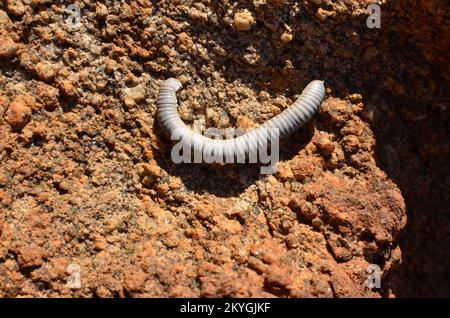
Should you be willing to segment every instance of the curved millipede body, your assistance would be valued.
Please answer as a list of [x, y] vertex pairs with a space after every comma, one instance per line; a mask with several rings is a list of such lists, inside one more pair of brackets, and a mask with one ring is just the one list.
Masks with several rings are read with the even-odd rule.
[[261, 139], [268, 135], [271, 128], [277, 128], [281, 140], [297, 130], [310, 120], [318, 110], [325, 95], [325, 90], [323, 81], [315, 80], [309, 83], [295, 102], [288, 108], [262, 125], [240, 136], [230, 139], [212, 139], [190, 129], [180, 118], [177, 110], [178, 106], [176, 93], [182, 86], [180, 82], [172, 77], [164, 81], [160, 89], [157, 101], [157, 116], [159, 123], [167, 135], [174, 140], [181, 140], [185, 143], [191, 146], [194, 151], [205, 151], [213, 153], [220, 158], [234, 158], [241, 155], [246, 156], [250, 153], [256, 153], [259, 144], [261, 146]]

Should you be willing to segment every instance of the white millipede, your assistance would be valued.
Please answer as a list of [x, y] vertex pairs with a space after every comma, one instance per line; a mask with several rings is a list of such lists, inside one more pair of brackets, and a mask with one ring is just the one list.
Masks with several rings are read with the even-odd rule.
[[247, 157], [251, 154], [256, 153], [257, 149], [270, 134], [270, 129], [277, 128], [280, 139], [286, 138], [301, 127], [311, 119], [318, 110], [325, 95], [325, 89], [323, 81], [315, 80], [309, 83], [305, 88], [297, 100], [288, 108], [262, 125], [240, 136], [229, 139], [212, 139], [190, 129], [181, 119], [177, 111], [178, 105], [177, 97], [176, 93], [182, 86], [180, 82], [173, 78], [169, 78], [162, 83], [157, 101], [157, 117], [160, 125], [166, 134], [174, 140], [181, 140], [186, 144], [196, 151], [212, 153], [219, 158], [235, 158], [241, 156]]

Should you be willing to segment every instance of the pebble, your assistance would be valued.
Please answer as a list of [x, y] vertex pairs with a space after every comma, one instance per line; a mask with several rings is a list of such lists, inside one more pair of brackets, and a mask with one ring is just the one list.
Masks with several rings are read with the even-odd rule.
[[281, 42], [284, 44], [286, 44], [292, 41], [293, 39], [293, 34], [291, 32], [287, 31], [286, 31], [282, 33], [281, 38]]
[[64, 180], [59, 183], [58, 188], [63, 191], [67, 192], [69, 191], [71, 187], [70, 182]]
[[325, 21], [328, 17], [333, 17], [337, 14], [336, 13], [335, 11], [328, 11], [321, 8], [319, 8], [316, 14], [316, 15], [321, 21]]
[[270, 95], [269, 93], [265, 91], [261, 91], [258, 96], [259, 101], [263, 102], [268, 100], [270, 99]]
[[177, 38], [177, 42], [181, 49], [185, 51], [189, 51], [194, 45], [193, 39], [185, 32], [181, 32], [183, 33], [178, 34]]
[[97, 238], [94, 243], [93, 248], [96, 251], [100, 251], [105, 250], [107, 246], [107, 242], [103, 239], [105, 238]]
[[104, 286], [100, 286], [96, 289], [95, 294], [96, 296], [100, 298], [106, 298], [111, 296], [111, 292], [105, 287]]
[[154, 164], [150, 164], [146, 163], [138, 166], [138, 174], [142, 177], [141, 182], [144, 186], [149, 187], [153, 185], [158, 179], [161, 175], [161, 172], [158, 166]]
[[15, 16], [21, 16], [25, 13], [26, 9], [26, 8], [23, 3], [22, 0], [7, 0], [7, 12]]
[[330, 140], [326, 137], [322, 137], [316, 142], [316, 146], [319, 151], [324, 155], [329, 155], [333, 152], [335, 148], [335, 144]]
[[19, 131], [23, 129], [29, 122], [31, 118], [31, 110], [24, 102], [19, 100], [14, 100], [10, 105], [7, 111], [6, 116], [6, 120], [13, 130]]
[[12, 23], [8, 15], [5, 11], [1, 10], [0, 11], [0, 24], [5, 30], [10, 31], [12, 26]]
[[36, 64], [35, 70], [39, 78], [46, 82], [50, 81], [54, 79], [58, 72], [59, 68], [57, 65], [44, 61], [46, 62], [40, 62]]
[[30, 244], [32, 245], [24, 245], [23, 247], [19, 248], [18, 253], [17, 262], [20, 268], [28, 268], [32, 267], [41, 266], [43, 263], [44, 252], [41, 247], [40, 247], [35, 244]]
[[324, 225], [322, 224], [324, 224], [322, 220], [318, 218], [314, 218], [312, 221], [312, 224], [314, 228], [319, 229]]
[[36, 85], [36, 96], [38, 103], [42, 104], [47, 110], [52, 110], [56, 109], [59, 105], [59, 90], [52, 86], [44, 83], [45, 82], [37, 82]]
[[127, 106], [132, 106], [141, 102], [145, 100], [146, 96], [146, 91], [142, 84], [134, 87], [125, 89], [125, 97], [124, 101]]
[[352, 94], [348, 96], [349, 100], [353, 103], [361, 102], [363, 99], [362, 95], [360, 94], [354, 93], [356, 94]]
[[244, 131], [248, 131], [254, 128], [255, 126], [255, 124], [248, 116], [242, 115], [237, 118], [237, 127], [243, 129]]
[[6, 36], [0, 36], [0, 58], [9, 58], [14, 57], [17, 50], [18, 46], [9, 36], [5, 35]]
[[244, 31], [250, 30], [252, 26], [256, 23], [250, 11], [246, 10], [244, 10], [236, 14], [234, 18], [234, 23], [237, 30]]
[[343, 138], [342, 142], [344, 150], [348, 153], [355, 153], [360, 147], [360, 142], [358, 138], [356, 136], [352, 135], [348, 135]]
[[96, 7], [96, 13], [97, 17], [102, 18], [103, 18], [107, 17], [108, 13], [108, 9], [105, 4], [99, 3], [98, 3]]
[[59, 87], [59, 91], [65, 96], [71, 97], [75, 96], [76, 93], [75, 88], [70, 80], [64, 80], [60, 82], [58, 86]]
[[283, 163], [279, 163], [277, 167], [278, 167], [277, 176], [278, 177], [283, 181], [291, 180], [294, 179], [294, 175], [290, 166], [290, 165]]

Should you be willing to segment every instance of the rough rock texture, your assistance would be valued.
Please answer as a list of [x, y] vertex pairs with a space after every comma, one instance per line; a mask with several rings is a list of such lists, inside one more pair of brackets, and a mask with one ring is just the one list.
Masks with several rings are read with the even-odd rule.
[[[366, 297], [449, 296], [449, 181], [448, 80], [449, 6], [444, 0], [380, 1], [382, 13], [382, 29], [369, 29], [366, 25], [368, 1], [345, 0], [161, 1], [75, 1], [82, 13], [79, 26], [65, 10], [70, 1], [0, 1], [0, 297], [32, 296], [115, 297], [231, 296], [238, 297]], [[172, 75], [185, 85], [179, 93], [180, 115], [189, 124], [200, 123], [200, 128], [254, 127], [284, 110], [311, 79], [325, 79], [328, 94], [316, 119], [283, 143], [277, 175], [261, 176], [257, 165], [218, 166], [175, 164], [170, 160], [171, 145], [155, 122], [155, 101], [160, 83]], [[367, 268], [371, 263], [381, 267], [381, 288], [369, 289]]]

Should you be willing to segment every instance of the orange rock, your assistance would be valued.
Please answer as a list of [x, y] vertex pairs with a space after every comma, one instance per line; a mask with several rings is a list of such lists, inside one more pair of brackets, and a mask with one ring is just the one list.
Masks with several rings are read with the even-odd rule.
[[58, 105], [59, 107], [59, 90], [54, 87], [50, 85], [46, 84], [42, 82], [37, 82], [35, 89], [35, 95], [37, 100], [41, 107], [43, 106], [45, 109], [50, 110], [54, 110]]
[[285, 163], [279, 163], [277, 167], [278, 167], [277, 176], [278, 177], [283, 181], [292, 180], [294, 177], [294, 175], [291, 168], [289, 164]]
[[246, 10], [244, 10], [236, 14], [234, 18], [234, 23], [237, 30], [242, 30], [240, 31], [246, 30], [250, 30], [252, 26], [256, 23], [250, 11]]
[[129, 292], [133, 292], [142, 290], [146, 281], [147, 277], [147, 274], [145, 273], [140, 269], [134, 269], [129, 271], [128, 271], [125, 277], [124, 285], [124, 289]]
[[2, 10], [0, 10], [0, 25], [1, 25], [6, 29], [4, 30], [10, 31], [12, 27], [12, 22], [6, 12]]
[[25, 13], [26, 9], [25, 5], [24, 5], [22, 0], [8, 0], [6, 1], [7, 9], [8, 13], [9, 13], [15, 16], [21, 16]]
[[5, 58], [3, 59], [14, 57], [17, 50], [18, 46], [9, 36], [5, 35], [0, 35], [0, 58]]
[[59, 68], [58, 66], [49, 62], [40, 62], [36, 64], [35, 70], [40, 79], [41, 79], [48, 82], [49, 81], [53, 80], [56, 75], [57, 75]]
[[95, 295], [100, 298], [104, 298], [111, 297], [111, 292], [106, 288], [107, 287], [101, 286], [97, 288], [95, 292]]
[[107, 243], [104, 238], [99, 237], [99, 238], [96, 239], [94, 243], [93, 248], [96, 251], [101, 251], [107, 248]]
[[76, 92], [74, 87], [72, 83], [68, 80], [64, 80], [59, 83], [59, 88], [61, 93], [66, 96], [70, 96], [70, 97], [74, 96]]
[[324, 155], [329, 155], [334, 151], [335, 147], [335, 143], [331, 141], [326, 137], [322, 137], [316, 142], [316, 146], [319, 151]]
[[6, 120], [9, 124], [13, 130], [19, 131], [23, 129], [27, 125], [31, 119], [31, 109], [24, 102], [19, 100], [16, 100], [11, 103], [7, 112], [6, 113]]
[[177, 41], [183, 51], [188, 51], [192, 48], [194, 44], [192, 39], [187, 33], [183, 32], [179, 34], [178, 35]]
[[291, 32], [287, 31], [286, 31], [282, 33], [281, 38], [281, 42], [284, 44], [286, 44], [292, 41], [293, 39], [293, 34]]
[[41, 266], [43, 262], [44, 252], [40, 247], [34, 244], [33, 244], [19, 248], [17, 261], [20, 268], [27, 268], [32, 267]]
[[311, 157], [301, 158], [297, 157], [292, 161], [291, 168], [294, 176], [297, 180], [302, 181], [306, 179], [306, 178], [310, 178], [314, 176], [316, 170], [321, 170], [321, 166], [316, 158], [309, 158]]
[[237, 127], [243, 129], [244, 131], [248, 131], [254, 128], [255, 127], [255, 123], [248, 117], [244, 115], [237, 117]]

